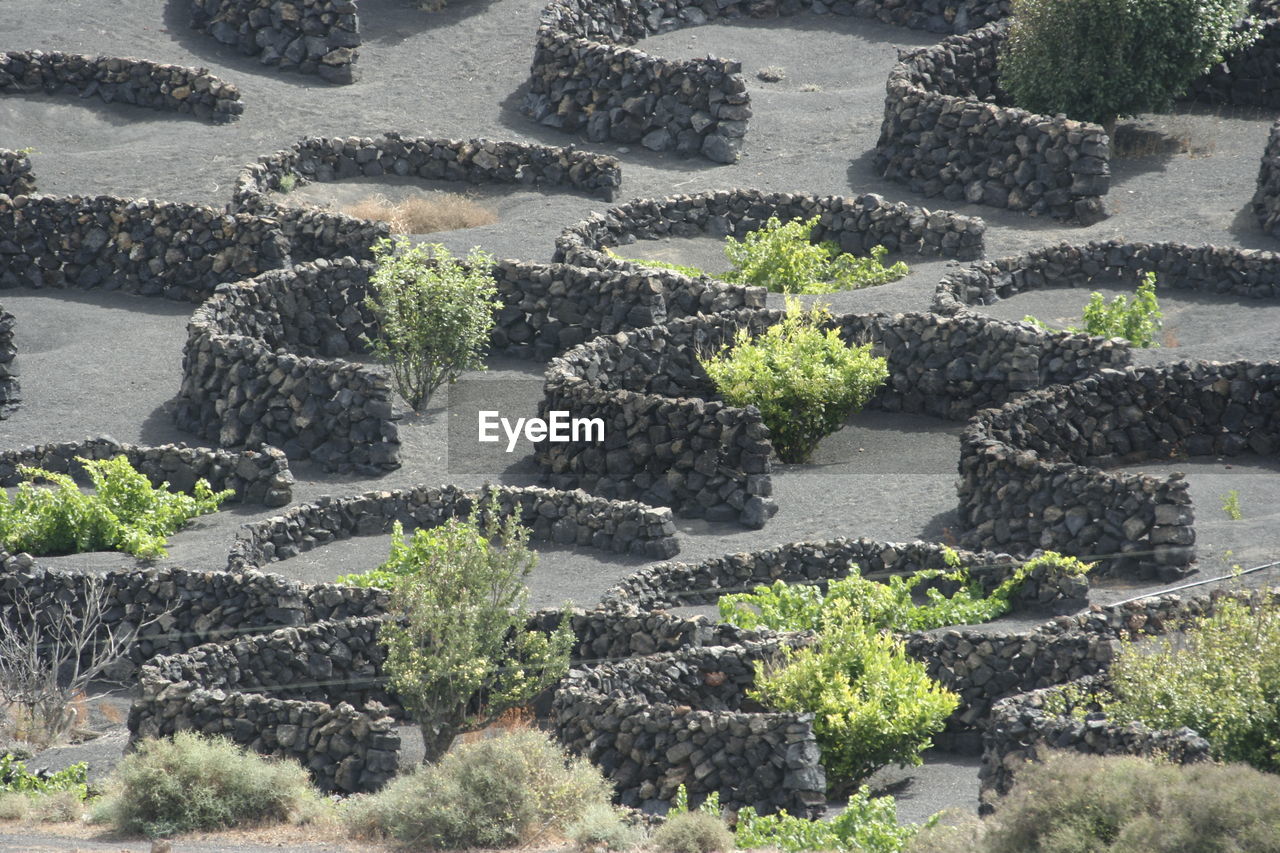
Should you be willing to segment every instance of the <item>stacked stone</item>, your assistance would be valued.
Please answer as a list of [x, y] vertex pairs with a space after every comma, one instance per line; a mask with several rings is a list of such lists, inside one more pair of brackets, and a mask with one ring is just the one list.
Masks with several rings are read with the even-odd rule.
[[313, 503], [294, 506], [283, 515], [245, 525], [229, 556], [229, 570], [254, 569], [273, 560], [286, 559], [329, 542], [354, 536], [387, 533], [398, 520], [408, 529], [437, 526], [452, 517], [467, 517], [477, 500], [487, 502], [490, 495], [496, 498], [502, 515], [518, 513], [520, 522], [530, 527], [532, 540], [593, 547], [601, 550], [659, 558], [672, 557], [678, 550], [671, 512], [631, 501], [616, 501], [594, 498], [580, 491], [502, 486], [465, 490], [452, 486], [432, 487], [420, 486], [409, 489], [373, 492], [358, 496], [338, 499], [325, 496]]
[[197, 301], [206, 298], [219, 283], [241, 280], [288, 263], [288, 245], [275, 222], [248, 215], [228, 215], [208, 206], [111, 197], [0, 196], [0, 287], [50, 287], [115, 289], [142, 295]]
[[8, 417], [21, 401], [21, 390], [16, 367], [13, 363], [17, 353], [15, 338], [16, 317], [0, 308], [0, 419]]
[[[855, 569], [868, 579], [888, 575], [910, 575], [927, 570], [954, 571], [946, 546], [927, 542], [885, 543], [867, 539], [836, 539], [816, 542], [798, 542], [767, 549], [712, 558], [695, 564], [671, 562], [643, 568], [610, 589], [604, 596], [604, 603], [634, 605], [648, 610], [715, 603], [724, 592], [743, 591], [777, 582], [819, 584], [846, 577]], [[1076, 611], [1087, 603], [1088, 585], [1086, 579], [1047, 572], [1043, 567], [1032, 572], [1011, 600], [1020, 609]], [[987, 594], [1008, 578], [1020, 564], [1007, 554], [952, 552], [971, 579], [976, 581]], [[937, 588], [949, 595], [955, 589], [954, 582], [927, 582], [922, 588]]]
[[624, 805], [653, 809], [670, 801], [682, 783], [694, 804], [717, 792], [723, 805], [735, 808], [750, 806], [765, 814], [784, 808], [794, 815], [813, 816], [825, 807], [825, 780], [811, 714], [749, 712], [745, 692], [754, 683], [755, 662], [776, 656], [781, 645], [775, 640], [728, 647], [698, 648], [572, 670], [554, 694], [553, 717], [557, 737], [570, 749], [587, 757], [606, 774]]
[[1099, 468], [1181, 456], [1231, 456], [1249, 452], [1269, 457], [1280, 449], [1273, 411], [1280, 396], [1280, 363], [1183, 362], [1148, 368], [1103, 371], [1094, 377], [1033, 393], [1000, 409], [981, 413], [962, 436], [959, 493], [963, 540], [972, 546], [1024, 551], [1040, 547], [1078, 555], [1126, 553], [1130, 555], [1101, 561], [1099, 573], [1134, 573], [1172, 579], [1188, 572], [1195, 557], [1194, 515], [1187, 484], [1180, 473], [1161, 480], [1144, 475], [1112, 474]]
[[257, 56], [262, 64], [309, 74], [315, 74], [330, 83], [349, 84], [357, 79], [355, 65], [361, 40], [356, 0], [293, 0], [287, 3], [276, 0], [190, 0], [191, 27], [209, 35], [222, 44], [235, 47], [246, 55]]
[[119, 443], [107, 435], [75, 442], [49, 443], [0, 452], [0, 486], [9, 487], [22, 482], [19, 466], [32, 466], [85, 479], [83, 467], [76, 459], [102, 460], [124, 455], [132, 466], [158, 486], [166, 481], [174, 491], [190, 492], [198, 479], [205, 479], [215, 491], [233, 489], [232, 502], [280, 506], [291, 502], [294, 479], [283, 453], [274, 447], [267, 446], [235, 452], [177, 445], [143, 446]]
[[1227, 295], [1250, 299], [1280, 299], [1280, 253], [1208, 245], [1190, 246], [1178, 243], [1133, 243], [1113, 240], [1075, 244], [1061, 243], [1013, 257], [976, 263], [968, 268], [946, 274], [937, 287], [931, 310], [952, 316], [972, 306], [990, 305], [1024, 291], [1066, 287], [1092, 287], [1102, 283], [1135, 286], [1146, 272], [1155, 272], [1160, 291], [1178, 290]]
[[35, 194], [37, 187], [36, 181], [27, 151], [16, 151], [0, 148], [0, 194], [12, 196]]
[[1031, 113], [1010, 105], [997, 80], [997, 56], [1007, 35], [1007, 23], [998, 21], [966, 34], [951, 36], [938, 45], [904, 54], [889, 76], [882, 131], [875, 151], [875, 167], [887, 178], [907, 184], [913, 192], [954, 201], [965, 201], [1077, 221], [1084, 226], [1106, 217], [1103, 197], [1110, 188], [1109, 138], [1100, 125]]
[[391, 237], [391, 227], [384, 221], [361, 219], [337, 212], [311, 207], [293, 207], [262, 202], [250, 210], [254, 213], [275, 221], [289, 244], [292, 262], [299, 263], [321, 259], [352, 257], [362, 260], [372, 260], [374, 247], [380, 240]]
[[1268, 107], [1280, 107], [1280, 5], [1273, 0], [1255, 0], [1250, 5], [1250, 14], [1255, 21], [1238, 23], [1235, 28], [1237, 33], [1249, 26], [1257, 26], [1260, 31], [1259, 39], [1246, 48], [1216, 64], [1190, 87], [1187, 96], [1201, 102]]
[[139, 59], [81, 55], [52, 51], [29, 50], [0, 53], [0, 93], [56, 93], [71, 91], [81, 97], [98, 96], [107, 103], [118, 102], [144, 107], [189, 114], [203, 120], [224, 122], [233, 120], [243, 112], [239, 90], [209, 73], [207, 69], [164, 64]]
[[[593, 216], [566, 229], [557, 240], [554, 260], [598, 268], [626, 268], [628, 264], [610, 256], [601, 250], [645, 239], [707, 235], [742, 237], [763, 227], [771, 216], [784, 222], [819, 217], [812, 239], [835, 242], [845, 252], [865, 256], [875, 245], [883, 245], [892, 253], [912, 253], [972, 260], [983, 255], [985, 223], [977, 218], [890, 202], [873, 193], [855, 197], [821, 196], [742, 189], [731, 189], [657, 199], [638, 199]], [[763, 297], [753, 288], [744, 288], [746, 301]]]
[[812, 7], [815, 12], [827, 7], [836, 14], [851, 14], [845, 8], [852, 6], [851, 15], [873, 18], [882, 22], [938, 33], [961, 33], [1007, 17], [1012, 13], [1012, 0], [962, 0], [958, 3], [947, 0], [910, 0], [903, 2], [891, 0], [838, 0], [832, 2], [813, 0]]
[[[627, 498], [673, 508], [678, 515], [761, 527], [776, 510], [771, 496], [772, 444], [757, 409], [731, 407], [715, 399], [715, 390], [698, 363], [698, 354], [731, 342], [740, 327], [756, 335], [783, 318], [780, 310], [755, 310], [682, 320], [593, 340], [550, 362], [539, 413], [561, 410], [605, 421], [605, 442], [545, 442], [537, 448], [537, 462], [556, 488], [581, 488], [608, 497]], [[930, 314], [848, 314], [831, 321], [848, 344], [873, 343], [888, 359], [890, 379], [869, 405], [876, 408], [963, 420], [982, 407], [1003, 404], [1012, 394], [1052, 382], [1071, 381], [1106, 365], [1127, 363], [1129, 348], [1081, 335], [1046, 334], [1028, 326], [969, 317], [945, 318]]]
[[621, 181], [621, 169], [616, 158], [566, 147], [553, 147], [520, 142], [483, 139], [460, 140], [430, 137], [410, 137], [389, 131], [378, 137], [305, 137], [288, 148], [260, 158], [258, 163], [244, 167], [238, 177], [231, 204], [232, 210], [254, 210], [269, 192], [280, 191], [282, 178], [292, 177], [297, 184], [389, 175], [480, 184], [492, 183], [563, 187], [612, 199]]
[[1267, 144], [1262, 157], [1256, 190], [1251, 203], [1253, 212], [1264, 232], [1273, 236], [1280, 235], [1280, 121], [1276, 121], [1270, 131]]
[[[573, 609], [569, 611], [569, 624], [576, 639], [570, 655], [573, 660], [594, 661], [606, 658], [624, 658], [676, 651], [681, 649], [717, 646], [736, 646], [746, 642], [762, 641], [773, 636], [770, 631], [747, 631], [729, 624], [714, 622], [702, 616], [688, 618], [616, 603], [605, 608], [589, 610]], [[566, 611], [548, 609], [534, 612], [528, 628], [550, 633], [562, 624]]]

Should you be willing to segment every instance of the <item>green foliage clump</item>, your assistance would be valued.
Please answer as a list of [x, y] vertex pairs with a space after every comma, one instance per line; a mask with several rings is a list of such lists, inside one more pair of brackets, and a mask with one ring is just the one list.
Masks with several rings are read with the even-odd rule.
[[1198, 78], [1226, 56], [1251, 44], [1259, 35], [1258, 27], [1235, 28], [1247, 10], [1247, 0], [1015, 0], [1008, 38], [998, 58], [1000, 82], [1017, 106], [1046, 115], [1064, 113], [1072, 119], [1102, 123], [1110, 128], [1117, 116], [1164, 110]]
[[668, 819], [652, 834], [651, 846], [661, 853], [714, 853], [732, 851], [735, 845], [733, 834], [718, 814], [704, 810], [676, 812], [668, 815]]
[[773, 815], [759, 816], [751, 806], [739, 810], [735, 832], [736, 845], [740, 848], [775, 848], [786, 853], [833, 850], [848, 851], [852, 853], [900, 853], [922, 828], [930, 826], [937, 820], [933, 817], [922, 826], [898, 824], [894, 799], [889, 796], [871, 797], [869, 788], [862, 786], [849, 798], [846, 808], [831, 821], [814, 821], [789, 815], [785, 810]]
[[1117, 654], [1110, 671], [1115, 698], [1103, 706], [1110, 717], [1123, 721], [1136, 720], [1156, 729], [1192, 728], [1208, 739], [1218, 760], [1244, 762], [1267, 772], [1280, 772], [1280, 612], [1264, 607], [1255, 608], [1226, 600], [1214, 615], [1198, 621], [1178, 639], [1161, 638], [1140, 644], [1125, 644]]
[[442, 244], [413, 244], [401, 236], [394, 241], [385, 238], [374, 246], [376, 268], [370, 280], [371, 292], [365, 302], [377, 322], [377, 334], [368, 341], [375, 356], [390, 368], [395, 389], [416, 410], [423, 409], [438, 386], [454, 382], [463, 371], [483, 368], [483, 358], [487, 353], [496, 309], [501, 306], [492, 272], [493, 258], [476, 248], [460, 263]]
[[819, 305], [806, 312], [798, 301], [789, 301], [783, 320], [753, 339], [747, 330], [741, 328], [732, 343], [699, 360], [722, 398], [731, 405], [742, 407], [753, 405], [758, 408], [780, 460], [795, 463], [806, 461], [823, 437], [838, 430], [851, 412], [859, 411], [888, 379], [887, 359], [871, 355], [871, 344], [850, 348], [840, 338], [838, 329], [821, 330], [820, 326], [832, 316]]
[[145, 740], [120, 763], [95, 814], [121, 832], [156, 837], [195, 831], [206, 831], [287, 820], [318, 798], [306, 771], [297, 762], [263, 758], [221, 737], [206, 737], [186, 730], [169, 739]]
[[289, 173], [280, 177], [278, 181], [278, 188], [281, 193], [287, 194], [293, 191], [297, 185], [298, 179], [295, 174]]
[[472, 519], [451, 519], [439, 527], [416, 529], [411, 537], [406, 538], [402, 522], [393, 522], [389, 557], [379, 567], [365, 572], [342, 575], [335, 579], [335, 583], [342, 585], [391, 589], [399, 579], [424, 571], [424, 567], [449, 559], [458, 552], [475, 552], [489, 559], [495, 559], [494, 547]]
[[407, 545], [397, 527], [390, 559], [379, 571], [391, 579], [389, 617], [380, 630], [380, 643], [388, 649], [384, 669], [391, 688], [421, 726], [426, 747], [425, 761], [430, 762], [444, 754], [458, 733], [487, 725], [511, 707], [523, 705], [566, 673], [573, 636], [566, 618], [551, 636], [527, 628], [527, 579], [538, 558], [528, 547], [529, 531], [511, 514], [503, 520], [495, 497], [485, 505], [482, 515], [480, 502], [465, 521], [452, 519], [431, 531], [418, 531]]
[[868, 256], [860, 258], [840, 251], [833, 242], [812, 243], [811, 236], [819, 217], [782, 223], [775, 215], [763, 227], [748, 233], [741, 242], [730, 236], [726, 238], [725, 254], [733, 268], [722, 277], [729, 282], [764, 287], [773, 292], [815, 294], [872, 286], [897, 280], [908, 274], [908, 266], [900, 261], [887, 268], [881, 262], [888, 251], [882, 246], [873, 247]]
[[1238, 490], [1228, 490], [1223, 499], [1222, 507], [1229, 520], [1238, 521], [1243, 518], [1242, 509], [1240, 503]]
[[[1145, 348], [1157, 346], [1156, 336], [1162, 325], [1163, 314], [1160, 310], [1155, 292], [1156, 276], [1154, 272], [1148, 272], [1138, 286], [1131, 302], [1125, 295], [1116, 295], [1109, 304], [1100, 292], [1093, 292], [1083, 311], [1084, 328], [1068, 327], [1067, 331], [1111, 338], [1118, 337], [1128, 340], [1132, 345]], [[1026, 315], [1023, 320], [1044, 329], [1050, 328], [1032, 315]]]
[[520, 730], [462, 745], [444, 755], [437, 764], [418, 768], [395, 779], [379, 792], [359, 799], [349, 808], [348, 821], [360, 835], [390, 837], [409, 847], [433, 849], [500, 848], [530, 843], [549, 833], [560, 833], [589, 808], [608, 807], [610, 788], [597, 769], [583, 758], [570, 758], [544, 734], [533, 730]]
[[1090, 756], [1073, 753], [1061, 753], [1048, 756], [1042, 764], [1029, 764], [1019, 771], [1013, 791], [1006, 797], [970, 843], [919, 847], [920, 853], [1181, 853], [1192, 851], [1248, 851], [1252, 853], [1280, 853], [1280, 779], [1244, 766], [1203, 763], [1181, 766], [1134, 756]]
[[[23, 466], [18, 470], [26, 479], [12, 496], [0, 491], [0, 543], [9, 553], [26, 552], [36, 555], [58, 555], [100, 550], [120, 550], [145, 558], [165, 556], [166, 538], [192, 518], [215, 511], [234, 491], [213, 492], [206, 479], [198, 480], [191, 495], [169, 492], [167, 482], [157, 488], [122, 455], [108, 460], [88, 460], [78, 457], [92, 483], [93, 492], [83, 492], [69, 475]], [[40, 488], [37, 483], [43, 481], [53, 484], [54, 488]]]
[[24, 762], [19, 760], [10, 752], [0, 756], [0, 793], [41, 794], [56, 792], [70, 792], [75, 794], [79, 800], [88, 798], [87, 771], [88, 764], [83, 762], [73, 764], [57, 772], [45, 775], [29, 773]]

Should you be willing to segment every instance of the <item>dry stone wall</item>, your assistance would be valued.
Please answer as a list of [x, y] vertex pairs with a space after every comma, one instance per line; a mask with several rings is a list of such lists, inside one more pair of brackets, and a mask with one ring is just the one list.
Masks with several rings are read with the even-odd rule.
[[0, 93], [30, 93], [53, 94], [71, 92], [83, 98], [96, 95], [102, 100], [188, 114], [200, 119], [217, 122], [232, 121], [243, 112], [239, 90], [209, 73], [207, 69], [164, 64], [127, 57], [90, 56], [52, 51], [31, 50], [0, 52]]
[[21, 389], [18, 377], [19, 373], [14, 362], [17, 352], [15, 341], [16, 318], [0, 306], [0, 419], [8, 417], [21, 401]]
[[361, 40], [356, 0], [294, 0], [288, 3], [277, 0], [189, 0], [192, 28], [207, 34], [222, 44], [237, 48], [242, 54], [254, 56], [264, 65], [316, 75], [330, 83], [347, 84], [356, 81], [356, 63]]
[[[740, 327], [757, 334], [782, 319], [780, 310], [756, 310], [681, 320], [594, 340], [550, 362], [540, 416], [557, 409], [605, 421], [605, 441], [541, 443], [536, 452], [539, 465], [556, 488], [583, 488], [598, 494], [672, 507], [678, 515], [761, 527], [776, 510], [771, 495], [772, 450], [767, 430], [755, 408], [741, 409], [719, 402], [695, 355], [729, 342]], [[888, 359], [890, 378], [870, 404], [873, 408], [961, 419], [985, 406], [998, 405], [1017, 392], [1085, 375], [1103, 366], [1128, 364], [1129, 348], [1086, 336], [1040, 333], [1024, 325], [922, 314], [846, 314], [833, 319], [843, 339], [851, 343], [871, 342]]]
[[962, 540], [970, 546], [1023, 552], [1042, 547], [1080, 556], [1121, 555], [1100, 559], [1099, 572], [1175, 578], [1190, 571], [1195, 557], [1194, 511], [1186, 482], [1179, 473], [1163, 479], [1137, 474], [1109, 473], [1101, 468], [1180, 456], [1274, 455], [1280, 447], [1280, 426], [1276, 419], [1280, 363], [1181, 362], [1157, 367], [1108, 370], [1074, 383], [1034, 392], [997, 410], [980, 413], [962, 435], [959, 493]]
[[17, 151], [0, 148], [0, 194], [12, 196], [35, 194], [37, 187], [36, 177], [32, 171], [28, 150]]
[[1273, 236], [1280, 235], [1280, 121], [1276, 121], [1270, 131], [1267, 144], [1262, 157], [1256, 191], [1251, 204], [1252, 210], [1263, 231]]

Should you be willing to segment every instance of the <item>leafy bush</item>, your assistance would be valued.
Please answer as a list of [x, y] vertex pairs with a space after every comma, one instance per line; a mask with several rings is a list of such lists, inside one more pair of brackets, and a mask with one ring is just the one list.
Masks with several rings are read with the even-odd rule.
[[818, 327], [832, 316], [818, 305], [806, 313], [798, 301], [789, 300], [783, 320], [755, 338], [741, 328], [732, 343], [699, 360], [722, 398], [731, 405], [742, 407], [753, 405], [758, 408], [779, 458], [788, 463], [806, 462], [822, 437], [838, 430], [850, 413], [861, 409], [888, 378], [887, 359], [872, 355], [870, 344], [857, 347], [846, 346], [835, 329], [823, 331]]
[[434, 765], [420, 767], [391, 781], [382, 791], [354, 801], [348, 819], [356, 834], [392, 837], [407, 846], [446, 849], [509, 847], [532, 842], [548, 833], [562, 831], [589, 807], [607, 807], [611, 791], [598, 770], [583, 758], [569, 758], [543, 733], [526, 729], [457, 746]]
[[[25, 479], [12, 496], [0, 491], [0, 544], [11, 553], [26, 552], [38, 555], [58, 555], [100, 550], [122, 550], [140, 557], [165, 557], [166, 537], [197, 516], [213, 512], [234, 491], [213, 492], [206, 480], [196, 482], [192, 495], [169, 492], [167, 482], [156, 488], [121, 455], [113, 459], [93, 461], [77, 457], [91, 480], [94, 492], [84, 493], [69, 475], [23, 466], [19, 470]], [[36, 486], [42, 481], [53, 484], [53, 489]]]
[[11, 753], [6, 753], [0, 757], [0, 793], [39, 794], [55, 792], [67, 792], [73, 794], [82, 800], [88, 797], [87, 774], [87, 763], [82, 762], [73, 764], [58, 772], [34, 774], [28, 771], [24, 762], [19, 760]]
[[617, 810], [611, 806], [601, 803], [595, 803], [587, 806], [576, 820], [569, 824], [565, 831], [566, 836], [582, 850], [595, 850], [601, 847], [611, 851], [627, 851], [639, 845], [644, 841], [644, 833], [641, 827], [627, 824]]
[[[1179, 766], [1131, 756], [1099, 757], [1063, 752], [1020, 770], [1014, 788], [980, 832], [981, 843], [974, 846], [941, 848], [969, 853], [1184, 853], [1191, 851], [1246, 851], [1253, 853], [1280, 852], [1280, 779], [1239, 765], [1198, 764]], [[936, 848], [922, 847], [920, 853]]]
[[[757, 586], [752, 592], [721, 596], [718, 604], [721, 619], [747, 629], [800, 630], [825, 630], [837, 615], [856, 611], [859, 619], [874, 628], [898, 631], [923, 630], [950, 625], [976, 624], [997, 618], [1011, 610], [1013, 596], [1037, 568], [1049, 566], [1055, 572], [1082, 576], [1092, 565], [1051, 551], [1021, 564], [989, 594], [985, 596], [978, 581], [970, 577], [953, 550], [947, 557], [953, 564], [951, 571], [925, 570], [906, 576], [891, 576], [886, 584], [865, 579], [856, 565], [850, 565], [849, 576], [829, 583], [825, 595], [818, 586], [777, 581], [771, 586]], [[912, 597], [923, 582], [942, 579], [961, 584], [959, 589], [948, 597], [934, 587], [925, 591], [927, 604], [916, 604]], [[849, 607], [832, 607], [837, 601]]]
[[886, 268], [881, 261], [888, 251], [882, 246], [873, 247], [868, 256], [860, 258], [840, 251], [834, 242], [812, 243], [811, 235], [818, 222], [817, 216], [806, 221], [797, 219], [784, 224], [775, 216], [770, 218], [762, 228], [748, 233], [741, 242], [729, 235], [726, 239], [725, 254], [733, 268], [723, 276], [725, 281], [763, 287], [775, 292], [817, 294], [871, 286], [898, 280], [909, 273], [907, 265], [901, 261]]
[[[776, 848], [786, 853], [833, 850], [850, 851], [854, 853], [899, 853], [923, 827], [898, 824], [894, 799], [889, 796], [871, 798], [869, 788], [862, 786], [849, 798], [846, 808], [830, 821], [815, 821], [789, 815], [785, 810], [773, 815], [759, 816], [751, 806], [738, 811], [735, 833], [736, 846], [745, 849], [766, 847]], [[932, 819], [924, 825], [931, 826], [936, 820]]]
[[529, 531], [512, 515], [501, 521], [496, 499], [487, 502], [482, 520], [479, 502], [465, 522], [453, 519], [430, 531], [419, 530], [407, 545], [398, 527], [388, 562], [378, 570], [391, 580], [389, 616], [380, 631], [380, 642], [388, 649], [384, 669], [391, 688], [422, 727], [426, 763], [444, 754], [458, 733], [486, 725], [510, 708], [524, 704], [567, 672], [569, 651], [574, 639], [566, 618], [551, 636], [527, 629], [527, 578], [538, 558], [527, 546]]
[[917, 764], [932, 735], [942, 729], [948, 716], [959, 706], [958, 696], [929, 678], [924, 664], [908, 658], [900, 640], [865, 623], [850, 603], [839, 600], [828, 605], [833, 612], [816, 646], [784, 651], [778, 666], [757, 665], [755, 685], [750, 695], [771, 709], [814, 713], [814, 727], [831, 788], [838, 791], [851, 787], [889, 763]]
[[661, 853], [713, 853], [717, 851], [732, 851], [735, 845], [734, 836], [719, 815], [705, 810], [679, 812], [670, 816], [651, 836], [651, 846]]
[[[1084, 328], [1068, 327], [1068, 331], [1106, 337], [1122, 337], [1133, 345], [1145, 348], [1157, 346], [1156, 335], [1160, 330], [1163, 315], [1159, 308], [1155, 292], [1156, 274], [1148, 271], [1136, 290], [1132, 302], [1123, 295], [1116, 295], [1108, 304], [1101, 293], [1094, 291], [1084, 309]], [[1047, 330], [1047, 325], [1033, 316], [1028, 315], [1023, 319]]]
[[491, 274], [493, 258], [478, 249], [473, 249], [462, 264], [441, 244], [412, 244], [403, 236], [395, 240], [383, 239], [373, 247], [377, 266], [370, 280], [371, 292], [365, 303], [377, 321], [377, 335], [368, 342], [374, 354], [390, 368], [394, 387], [415, 410], [421, 410], [441, 384], [454, 382], [463, 371], [482, 368], [494, 322], [494, 311], [500, 306], [496, 284]]
[[1073, 119], [1103, 123], [1110, 131], [1117, 116], [1164, 110], [1197, 78], [1226, 56], [1245, 47], [1258, 37], [1257, 26], [1241, 31], [1234, 27], [1247, 11], [1247, 0], [1015, 0], [1007, 41], [998, 59], [1000, 82], [1017, 106], [1042, 114], [1064, 113]]
[[1161, 638], [1138, 644], [1124, 644], [1117, 653], [1110, 672], [1115, 698], [1103, 706], [1110, 716], [1120, 721], [1137, 720], [1157, 729], [1173, 729], [1188, 725], [1208, 739], [1218, 760], [1244, 762], [1267, 772], [1280, 771], [1280, 612], [1264, 608], [1253, 609], [1233, 601], [1224, 601], [1214, 615], [1198, 621], [1178, 639]]
[[168, 739], [145, 740], [119, 764], [96, 814], [121, 832], [155, 837], [200, 830], [209, 830], [287, 820], [317, 797], [306, 771], [294, 761], [267, 759], [250, 752], [222, 737], [207, 737], [187, 731]]

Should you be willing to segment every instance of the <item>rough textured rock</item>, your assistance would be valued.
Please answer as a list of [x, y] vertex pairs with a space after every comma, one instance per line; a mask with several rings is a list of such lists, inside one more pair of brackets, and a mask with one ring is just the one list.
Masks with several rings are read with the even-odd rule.
[[0, 148], [0, 194], [13, 196], [34, 194], [38, 188], [27, 150], [16, 151]]
[[329, 82], [339, 84], [353, 83], [357, 78], [355, 67], [361, 39], [356, 0], [212, 0], [189, 0], [192, 28], [207, 34], [221, 44], [234, 47], [246, 55], [256, 56], [262, 64], [319, 76]]

